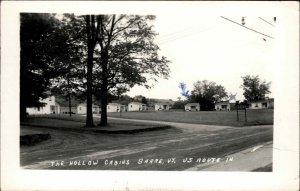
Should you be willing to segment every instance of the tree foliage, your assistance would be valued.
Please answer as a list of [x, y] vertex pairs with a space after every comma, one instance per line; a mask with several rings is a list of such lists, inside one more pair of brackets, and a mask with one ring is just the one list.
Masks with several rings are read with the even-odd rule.
[[243, 82], [244, 83], [240, 86], [243, 88], [244, 92], [243, 94], [246, 100], [249, 101], [255, 101], [265, 99], [265, 96], [270, 93], [270, 86], [271, 82], [261, 81], [258, 75], [254, 76], [247, 75], [243, 77], [242, 76]]
[[153, 29], [154, 16], [150, 15], [143, 16], [139, 15], [84, 15], [80, 16], [71, 14], [58, 15], [50, 14], [21, 14], [21, 108], [26, 111], [26, 107], [34, 106], [38, 106], [40, 98], [46, 97], [45, 92], [51, 88], [66, 97], [73, 95], [79, 96], [84, 94], [87, 101], [87, 119], [86, 126], [93, 126], [92, 105], [93, 96], [97, 98], [101, 103], [101, 125], [107, 125], [107, 116], [106, 105], [111, 97], [122, 95], [135, 85], [142, 85], [148, 88], [152, 87], [159, 77], [168, 78], [170, 71], [168, 65], [169, 61], [163, 56], [159, 56], [159, 47], [153, 42], [157, 34]]
[[65, 63], [61, 67], [62, 75], [52, 80], [52, 85], [51, 92], [63, 97], [69, 102], [69, 112], [71, 117], [71, 107], [73, 99], [86, 100], [82, 98], [85, 97], [86, 91], [85, 68], [85, 57], [86, 53], [85, 49], [86, 43], [84, 43], [83, 39], [85, 36], [85, 34], [80, 26], [82, 25], [84, 19], [75, 19], [75, 14], [65, 14], [60, 20], [60, 29], [61, 33], [68, 37], [65, 42], [68, 46], [68, 55], [66, 60], [65, 58]]
[[173, 107], [172, 105], [172, 109], [180, 109], [184, 110], [185, 106], [186, 105], [188, 100], [183, 101], [181, 100], [177, 100], [176, 102], [175, 100]]
[[131, 96], [126, 95], [122, 95], [116, 100], [114, 101], [123, 105], [127, 105], [126, 106], [131, 102], [133, 101], [133, 98], [129, 97]]
[[214, 104], [228, 97], [227, 92], [226, 94], [225, 88], [221, 85], [215, 84], [217, 83], [210, 81], [204, 80], [202, 81], [198, 81], [195, 83], [194, 84], [194, 88], [189, 97], [189, 101], [191, 102], [195, 102], [200, 103], [201, 109], [202, 110], [213, 110], [214, 108]]
[[68, 44], [66, 43], [68, 36], [60, 32], [60, 22], [53, 14], [22, 13], [20, 16], [20, 69], [20, 114], [21, 120], [24, 120], [26, 116], [26, 107], [37, 107], [44, 106], [40, 99], [48, 97], [47, 91], [48, 92], [51, 86], [51, 80], [62, 74], [61, 66], [63, 65], [68, 58], [69, 51]]
[[106, 109], [108, 93], [120, 95], [127, 91], [135, 85], [143, 85], [148, 88], [151, 87], [148, 81], [157, 81], [156, 77], [168, 78], [169, 74], [168, 61], [165, 57], [159, 55], [159, 47], [154, 43], [154, 39], [157, 34], [153, 30], [153, 25], [149, 24], [156, 18], [154, 16], [126, 15], [96, 15], [93, 22], [95, 27], [94, 29], [95, 33], [94, 37], [98, 45], [95, 49], [95, 56], [94, 79], [94, 85], [101, 93], [101, 121], [100, 125], [104, 126], [107, 125], [107, 113]]
[[148, 105], [148, 103], [146, 97], [142, 95], [138, 95], [134, 97], [133, 100], [133, 101], [138, 102], [140, 102]]

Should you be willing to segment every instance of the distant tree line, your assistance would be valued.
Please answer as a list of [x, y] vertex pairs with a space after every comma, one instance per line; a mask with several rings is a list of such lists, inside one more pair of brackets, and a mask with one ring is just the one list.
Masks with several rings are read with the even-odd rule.
[[[217, 84], [214, 82], [206, 80], [201, 80], [203, 81], [198, 81], [194, 83], [194, 87], [187, 99], [183, 101], [179, 98], [174, 104], [173, 109], [184, 109], [184, 105], [189, 102], [195, 102], [200, 104], [202, 110], [209, 111], [214, 109], [216, 103], [222, 101], [228, 101], [228, 95], [225, 88], [221, 85]], [[247, 75], [242, 77], [243, 83], [241, 86], [245, 92], [243, 94], [246, 99], [242, 101], [245, 103], [253, 101], [264, 100], [267, 94], [271, 93], [270, 90], [270, 86], [271, 82], [262, 81], [258, 75], [254, 76]]]

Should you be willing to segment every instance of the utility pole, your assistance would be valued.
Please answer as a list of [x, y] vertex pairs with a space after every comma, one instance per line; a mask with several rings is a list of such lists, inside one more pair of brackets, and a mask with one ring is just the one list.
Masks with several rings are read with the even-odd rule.
[[239, 116], [238, 112], [239, 106], [239, 101], [236, 101], [236, 104], [235, 104], [237, 112], [237, 121], [239, 121]]
[[245, 113], [245, 122], [247, 122], [247, 105], [248, 105], [247, 101], [244, 101], [244, 105]]
[[[71, 117], [72, 114], [70, 113], [72, 112], [71, 107], [71, 91], [72, 90], [68, 89], [68, 97], [69, 111], [69, 116]], [[70, 82], [69, 75], [67, 78], [68, 88], [70, 88]]]

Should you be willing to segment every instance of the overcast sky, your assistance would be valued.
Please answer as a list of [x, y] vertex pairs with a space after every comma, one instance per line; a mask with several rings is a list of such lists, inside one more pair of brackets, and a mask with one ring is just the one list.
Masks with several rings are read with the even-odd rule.
[[[237, 100], [243, 100], [243, 91], [241, 87], [242, 81], [241, 76], [250, 75], [259, 75], [262, 80], [273, 81], [273, 67], [275, 55], [274, 54], [274, 45], [276, 40], [259, 34], [220, 17], [198, 15], [194, 13], [189, 15], [173, 14], [162, 14], [158, 15], [154, 23], [155, 29], [159, 34], [156, 40], [161, 49], [161, 54], [165, 56], [171, 61], [170, 66], [171, 71], [169, 80], [160, 79], [155, 84], [154, 88], [149, 90], [140, 86], [136, 86], [130, 90], [127, 94], [133, 96], [142, 94], [147, 97], [152, 98], [161, 98], [177, 100], [181, 95], [178, 86], [180, 82], [186, 83], [188, 91], [193, 89], [193, 83], [199, 80], [209, 80], [224, 86], [228, 93], [237, 93]], [[245, 26], [275, 38], [276, 22], [275, 25], [272, 17], [245, 17]], [[242, 17], [223, 16], [238, 23], [242, 23]], [[272, 93], [269, 97], [273, 97]]]

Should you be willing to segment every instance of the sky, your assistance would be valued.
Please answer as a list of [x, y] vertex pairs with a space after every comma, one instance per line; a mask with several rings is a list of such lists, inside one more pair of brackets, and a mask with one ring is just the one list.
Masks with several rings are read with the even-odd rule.
[[[274, 64], [274, 47], [276, 40], [275, 34], [276, 26], [272, 17], [245, 17], [245, 26], [272, 37], [271, 38], [247, 29], [223, 18], [219, 16], [205, 16], [195, 13], [192, 14], [164, 14], [156, 15], [156, 19], [154, 23], [154, 30], [159, 33], [155, 41], [160, 47], [160, 54], [167, 57], [171, 62], [169, 65], [171, 71], [169, 80], [160, 79], [155, 83], [153, 88], [147, 89], [141, 86], [135, 86], [126, 94], [133, 96], [142, 94], [148, 98], [156, 98], [177, 100], [178, 96], [184, 99], [180, 93], [179, 83], [182, 82], [187, 85], [187, 90], [193, 90], [193, 85], [196, 81], [207, 80], [216, 82], [218, 84], [223, 85], [228, 93], [237, 94], [236, 100], [244, 100], [242, 87], [242, 76], [249, 75], [259, 75], [260, 78], [269, 82], [273, 82], [274, 73], [272, 65]], [[225, 16], [224, 17], [241, 24], [242, 20], [242, 16], [239, 17]], [[273, 88], [273, 84], [271, 84], [271, 93]], [[268, 97], [274, 97], [272, 93]]]

